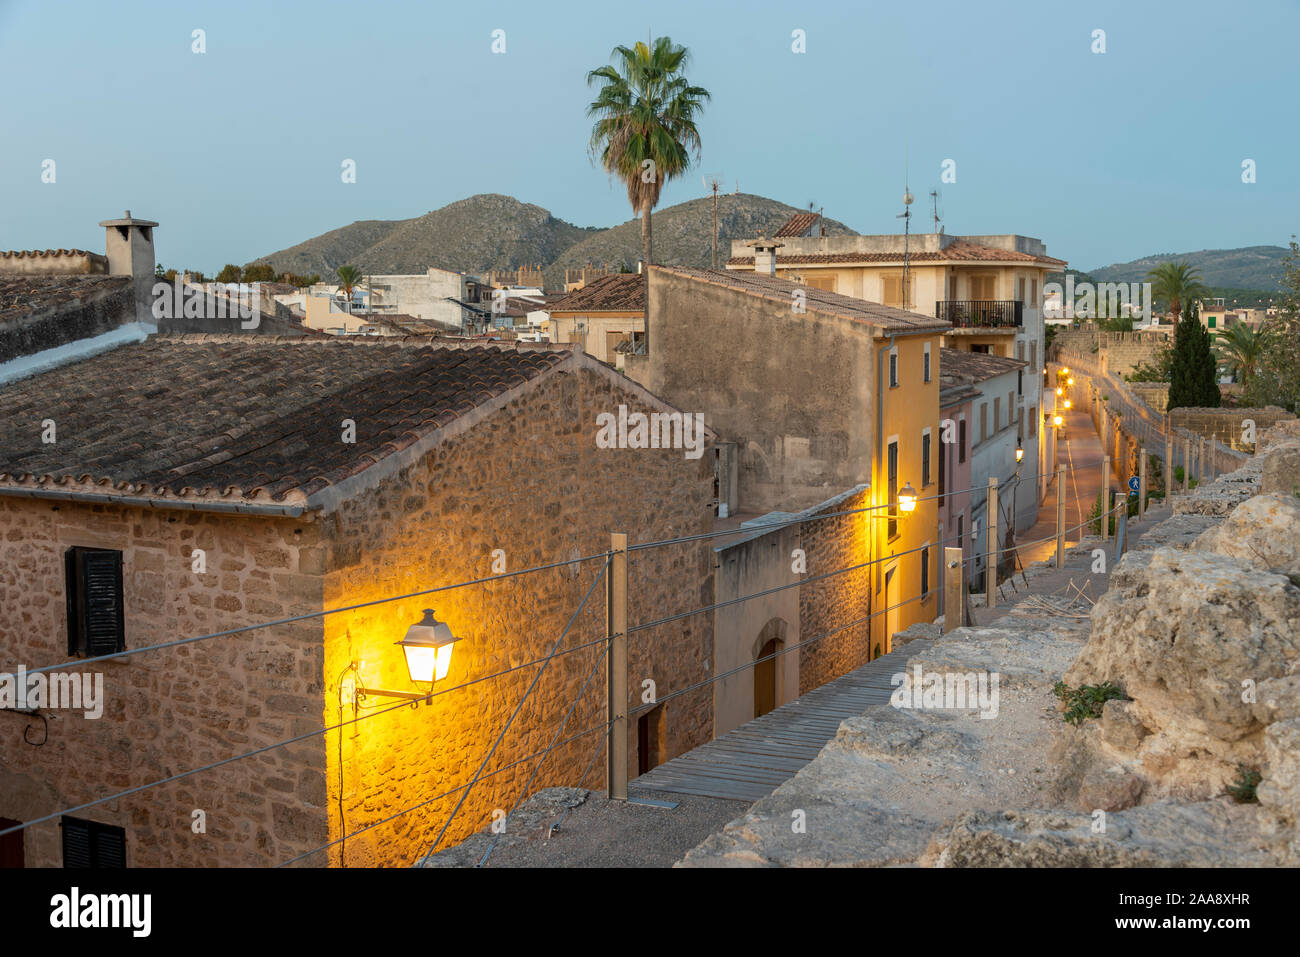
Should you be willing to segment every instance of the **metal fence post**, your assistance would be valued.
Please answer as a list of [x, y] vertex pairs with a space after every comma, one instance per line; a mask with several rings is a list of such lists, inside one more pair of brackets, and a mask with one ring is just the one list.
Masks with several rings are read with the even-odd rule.
[[1138, 515], [1139, 521], [1143, 521], [1145, 517], [1147, 488], [1147, 455], [1145, 445], [1139, 448], [1139, 464]]
[[606, 619], [607, 645], [606, 655], [608, 740], [607, 747], [607, 797], [611, 800], [626, 801], [628, 790], [628, 717], [627, 636], [628, 618], [627, 558], [627, 534], [611, 533], [611, 562], [608, 570]]
[[1107, 454], [1103, 457], [1102, 474], [1102, 483], [1100, 492], [1101, 534], [1104, 540], [1109, 538], [1109, 520], [1112, 507], [1110, 503], [1110, 484], [1111, 458]]

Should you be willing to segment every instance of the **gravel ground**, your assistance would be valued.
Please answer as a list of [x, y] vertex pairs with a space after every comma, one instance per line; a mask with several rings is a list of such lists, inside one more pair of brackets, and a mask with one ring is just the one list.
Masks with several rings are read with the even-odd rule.
[[[604, 793], [571, 788], [549, 788], [533, 796], [512, 817], [484, 866], [491, 867], [670, 867], [706, 837], [747, 812], [749, 803], [695, 796], [638, 790], [636, 797], [676, 803], [674, 809], [605, 800]], [[426, 860], [424, 867], [469, 867], [476, 866], [497, 836], [482, 831], [459, 845]], [[550, 829], [567, 807], [568, 811], [559, 829], [547, 836]]]

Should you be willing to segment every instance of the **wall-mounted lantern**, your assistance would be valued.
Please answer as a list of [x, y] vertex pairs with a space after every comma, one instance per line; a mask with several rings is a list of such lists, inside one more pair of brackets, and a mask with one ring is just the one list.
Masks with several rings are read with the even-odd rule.
[[1023, 460], [1025, 452], [1019, 440], [1015, 452], [1015, 457], [1017, 464], [1021, 463]]
[[[454, 645], [458, 640], [447, 624], [436, 620], [433, 609], [424, 609], [422, 620], [410, 626], [404, 638], [394, 643], [402, 647], [410, 680], [413, 684], [432, 684], [446, 677], [450, 665]], [[417, 693], [368, 688], [359, 688], [358, 696], [375, 695], [395, 697], [416, 701], [429, 697], [429, 692]]]
[[899, 508], [904, 513], [909, 513], [915, 510], [917, 503], [917, 493], [910, 484], [909, 481], [899, 493]]

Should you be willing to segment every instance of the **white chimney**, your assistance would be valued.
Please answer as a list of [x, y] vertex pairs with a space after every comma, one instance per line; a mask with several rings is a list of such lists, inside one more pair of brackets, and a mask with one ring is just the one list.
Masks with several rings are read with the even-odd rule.
[[784, 244], [776, 240], [761, 236], [756, 240], [746, 244], [755, 248], [755, 273], [774, 276], [776, 271], [776, 250]]
[[138, 319], [143, 322], [153, 322], [151, 303], [151, 292], [154, 281], [155, 257], [153, 230], [158, 226], [157, 222], [133, 218], [127, 209], [123, 218], [99, 222], [100, 226], [106, 229], [106, 256], [109, 262], [109, 275], [133, 277], [134, 281]]

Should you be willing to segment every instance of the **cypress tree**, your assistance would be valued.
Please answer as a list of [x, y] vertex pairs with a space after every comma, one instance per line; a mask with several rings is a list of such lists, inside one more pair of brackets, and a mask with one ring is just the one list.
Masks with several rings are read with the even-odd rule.
[[1198, 306], [1193, 304], [1184, 308], [1175, 333], [1168, 404], [1169, 409], [1181, 407], [1200, 407], [1217, 408], [1222, 404], [1217, 381], [1217, 366], [1211, 347], [1208, 330], [1200, 323]]

